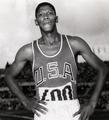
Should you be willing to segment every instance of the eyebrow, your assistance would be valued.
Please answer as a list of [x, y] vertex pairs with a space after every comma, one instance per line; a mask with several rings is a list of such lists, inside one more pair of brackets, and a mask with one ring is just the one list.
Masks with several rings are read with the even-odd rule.
[[43, 10], [38, 12], [38, 14], [39, 14], [44, 11], [51, 12], [55, 13], [52, 9], [50, 10]]

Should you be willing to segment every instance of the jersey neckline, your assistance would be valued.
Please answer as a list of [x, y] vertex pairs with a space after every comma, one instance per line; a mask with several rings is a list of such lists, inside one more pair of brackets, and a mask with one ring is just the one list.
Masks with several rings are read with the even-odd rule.
[[39, 39], [37, 41], [37, 46], [42, 55], [46, 56], [44, 57], [49, 57], [50, 58], [55, 57], [60, 53], [62, 49], [63, 43], [62, 34], [61, 37], [61, 44], [59, 49], [57, 53], [53, 55], [46, 55], [41, 49], [38, 43]]

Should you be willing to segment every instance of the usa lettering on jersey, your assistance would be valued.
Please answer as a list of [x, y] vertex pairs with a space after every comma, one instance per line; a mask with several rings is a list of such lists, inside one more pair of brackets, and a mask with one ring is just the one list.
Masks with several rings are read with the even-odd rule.
[[47, 73], [47, 77], [44, 76], [44, 71], [43, 66], [39, 67], [36, 71], [35, 69], [35, 76], [37, 80], [38, 80], [37, 85], [39, 85], [46, 81], [48, 78], [50, 80], [56, 78], [61, 78], [65, 79], [69, 76], [71, 81], [74, 82], [76, 81], [73, 79], [72, 65], [70, 63], [66, 62], [64, 63], [63, 68], [63, 73], [60, 73], [59, 68], [58, 62], [56, 60], [55, 62], [51, 62], [47, 63], [46, 67]]

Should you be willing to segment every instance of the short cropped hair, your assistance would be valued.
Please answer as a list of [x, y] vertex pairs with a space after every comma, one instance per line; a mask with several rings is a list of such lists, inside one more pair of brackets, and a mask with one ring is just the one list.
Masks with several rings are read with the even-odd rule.
[[47, 2], [43, 2], [39, 4], [38, 5], [35, 10], [35, 16], [37, 19], [37, 14], [39, 9], [41, 8], [39, 7], [47, 6], [51, 7], [55, 13], [56, 15], [56, 11], [55, 8], [51, 3]]

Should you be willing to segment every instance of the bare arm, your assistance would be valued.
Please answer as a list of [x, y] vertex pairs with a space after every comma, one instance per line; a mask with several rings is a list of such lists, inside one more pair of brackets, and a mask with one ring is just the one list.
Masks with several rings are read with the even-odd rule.
[[81, 108], [82, 109], [75, 114], [75, 115], [79, 113], [81, 113], [81, 120], [89, 120], [87, 119], [91, 116], [94, 111], [96, 105], [100, 94], [104, 84], [109, 72], [107, 67], [102, 60], [101, 60], [93, 53], [88, 45], [85, 41], [80, 38], [77, 37], [73, 42], [71, 42], [72, 47], [74, 47], [76, 52], [77, 53], [83, 57], [85, 61], [89, 64], [96, 70], [97, 70], [98, 75], [97, 73], [96, 78], [97, 79], [94, 91], [88, 103], [85, 107]]
[[98, 73], [96, 77], [96, 85], [93, 93], [90, 100], [90, 103], [93, 104], [94, 108], [96, 104], [99, 96], [103, 87], [104, 84], [107, 76], [108, 74], [108, 69], [107, 67], [102, 60], [97, 57], [91, 50], [87, 43], [82, 40], [79, 40], [81, 41], [77, 41], [79, 42], [78, 45], [80, 55], [82, 55], [82, 56], [88, 64], [90, 64], [96, 71], [97, 69], [97, 73]]
[[[15, 78], [19, 73], [22, 69], [27, 61], [32, 61], [32, 52], [31, 45], [27, 45], [27, 46], [22, 47], [18, 52], [16, 56], [15, 61], [13, 63], [6, 71], [5, 79], [8, 85], [12, 92], [16, 95], [26, 108], [34, 113], [38, 116], [40, 116], [39, 112], [43, 113], [44, 114], [46, 113], [44, 112], [48, 110], [43, 106], [44, 105], [46, 104], [46, 103], [42, 101], [37, 101], [33, 99], [31, 99], [31, 100], [26, 97], [20, 89], [15, 79]], [[40, 104], [44, 104], [42, 105]]]
[[26, 97], [20, 89], [15, 79], [16, 75], [17, 76], [24, 66], [26, 62], [30, 57], [31, 55], [28, 49], [27, 50], [27, 46], [26, 48], [25, 46], [21, 48], [18, 52], [13, 63], [12, 64], [6, 71], [6, 73], [5, 77], [6, 75], [5, 79], [9, 87], [14, 94], [17, 95], [17, 96], [20, 100], [23, 104], [25, 102], [22, 102], [26, 100], [27, 102], [27, 98]]

